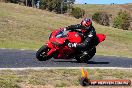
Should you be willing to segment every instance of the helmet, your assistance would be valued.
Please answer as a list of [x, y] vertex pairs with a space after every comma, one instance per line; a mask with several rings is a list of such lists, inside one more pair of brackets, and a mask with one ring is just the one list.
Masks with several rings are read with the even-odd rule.
[[89, 27], [93, 24], [92, 23], [91, 19], [87, 18], [85, 18], [81, 21], [81, 25], [84, 27]]

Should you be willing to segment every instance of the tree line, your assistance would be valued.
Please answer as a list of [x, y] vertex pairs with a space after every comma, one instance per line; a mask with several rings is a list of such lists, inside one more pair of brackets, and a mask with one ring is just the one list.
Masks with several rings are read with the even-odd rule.
[[112, 17], [112, 14], [110, 14], [103, 12], [97, 12], [93, 14], [92, 19], [97, 23], [102, 24], [100, 25], [110, 26], [114, 26], [112, 27], [117, 28], [125, 30], [132, 30], [132, 25], [131, 27], [132, 22], [132, 18], [130, 14], [131, 13], [129, 13], [125, 11], [120, 10], [122, 11], [118, 12], [117, 16], [116, 16], [112, 22], [110, 22], [110, 18]]
[[54, 12], [58, 14], [62, 14], [67, 13], [72, 16], [78, 19], [83, 17], [85, 13], [86, 12], [82, 9], [78, 7], [73, 7], [72, 5], [74, 4], [75, 0], [3, 0], [4, 2], [8, 2], [13, 3], [22, 4], [26, 6], [35, 7], [36, 2], [39, 1], [39, 9], [46, 10], [47, 10], [51, 12], [51, 11]]
[[41, 0], [40, 3], [40, 9], [44, 9], [55, 12], [58, 14], [61, 14], [68, 13], [78, 19], [84, 16], [85, 12], [84, 10], [78, 7], [73, 7], [72, 5], [74, 4], [75, 0]]
[[[46, 10], [54, 12], [58, 14], [62, 14], [67, 13], [72, 16], [78, 19], [83, 17], [85, 14], [85, 10], [84, 10], [79, 7], [73, 7], [72, 5], [74, 4], [75, 0], [38, 0], [40, 1], [39, 5], [39, 9]], [[113, 27], [125, 30], [132, 30], [132, 16], [131, 18], [130, 13], [125, 12], [127, 11], [122, 11], [122, 9], [117, 15], [111, 23], [110, 17], [111, 19], [112, 15], [113, 14], [109, 14], [104, 12], [95, 12], [92, 17], [93, 21], [102, 25], [109, 26], [113, 26]], [[27, 4], [28, 6], [32, 6], [33, 1], [34, 3], [34, 5], [36, 1], [39, 1], [37, 0], [33, 0], [35, 1], [29, 0], [25, 1], [27, 0], [2, 0], [6, 2], [17, 3], [23, 3], [25, 5]]]

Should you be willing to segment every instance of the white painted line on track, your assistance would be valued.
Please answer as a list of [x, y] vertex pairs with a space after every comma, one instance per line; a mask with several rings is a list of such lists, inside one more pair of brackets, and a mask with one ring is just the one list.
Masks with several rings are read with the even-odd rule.
[[[48, 70], [53, 69], [81, 69], [82, 67], [29, 67], [25, 68], [0, 68], [0, 70], [31, 70], [29, 69], [34, 70], [46, 70], [50, 69]], [[112, 69], [110, 70], [114, 69], [125, 70], [131, 70], [132, 72], [132, 68], [128, 68], [116, 67], [83, 67], [84, 69], [103, 69], [101, 70], [106, 69]]]
[[5, 50], [7, 48], [0, 48], [0, 49]]
[[37, 51], [39, 49], [32, 49], [34, 50], [30, 49], [21, 49], [9, 48], [0, 48], [2, 50], [14, 50], [27, 51], [28, 50]]

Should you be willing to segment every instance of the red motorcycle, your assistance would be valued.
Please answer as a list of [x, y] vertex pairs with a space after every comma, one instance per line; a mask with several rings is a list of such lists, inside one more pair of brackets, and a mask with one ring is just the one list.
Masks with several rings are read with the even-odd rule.
[[[38, 50], [36, 54], [36, 58], [40, 61], [45, 61], [53, 57], [55, 59], [69, 59], [73, 58], [77, 60], [79, 62], [87, 62], [89, 60], [95, 55], [96, 51], [96, 46], [93, 47], [88, 50], [89, 51], [78, 50], [74, 48], [70, 48], [68, 47], [68, 43], [81, 43], [82, 41], [82, 37], [80, 33], [76, 31], [72, 31], [61, 29], [59, 29], [54, 31], [50, 34], [49, 41], [46, 45], [44, 45]], [[103, 34], [98, 34], [95, 36], [97, 36], [99, 43], [103, 41], [104, 41], [106, 36]]]

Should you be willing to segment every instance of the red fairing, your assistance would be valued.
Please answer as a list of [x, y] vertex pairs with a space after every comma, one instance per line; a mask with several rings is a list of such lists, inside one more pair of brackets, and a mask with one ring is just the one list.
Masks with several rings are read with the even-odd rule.
[[83, 40], [82, 39], [80, 35], [76, 32], [69, 32], [68, 35], [69, 38], [68, 38], [70, 42], [79, 43]]
[[[54, 58], [57, 59], [69, 59], [75, 55], [76, 55], [76, 51], [75, 48], [69, 48], [67, 45], [67, 39], [68, 41], [68, 42], [75, 43], [81, 43], [82, 41], [83, 35], [82, 37], [79, 33], [71, 31], [65, 31], [65, 33], [63, 29], [58, 29], [60, 30], [56, 30], [52, 32], [50, 37], [49, 39], [49, 43], [48, 41], [47, 45], [49, 48], [50, 49], [47, 54], [49, 56], [53, 54], [54, 54]], [[97, 34], [97, 36], [99, 40], [99, 42], [101, 42], [105, 40], [106, 36], [103, 34]]]
[[50, 56], [52, 54], [57, 50], [54, 48], [53, 48], [46, 54]]
[[63, 59], [61, 58], [65, 59], [69, 59], [75, 52], [74, 49], [69, 48], [68, 46], [64, 46], [63, 48], [59, 48], [58, 51], [58, 56], [54, 58], [57, 59]]
[[50, 37], [49, 42], [58, 42], [59, 44], [63, 44], [64, 42], [67, 38], [56, 38], [56, 34], [63, 29], [59, 29], [61, 30], [56, 30], [52, 32], [51, 39]]
[[100, 42], [104, 41], [106, 37], [106, 35], [102, 34], [96, 34], [97, 38], [98, 36], [99, 42]]
[[[82, 38], [80, 36], [77, 32], [69, 32], [67, 33], [67, 37], [64, 37], [60, 38], [62, 37], [58, 38], [60, 37], [56, 38], [56, 34], [60, 32], [62, 29], [58, 30], [56, 30], [52, 32], [51, 36], [48, 43], [47, 44], [47, 45], [51, 50], [46, 54], [50, 55], [56, 51], [57, 51], [58, 55], [54, 58], [57, 59], [62, 59], [60, 58], [66, 59], [70, 58], [72, 55], [73, 57], [73, 55], [75, 52], [75, 50], [71, 48], [69, 48], [66, 44], [65, 46], [63, 45], [65, 42], [65, 40], [68, 40], [70, 42], [80, 43]], [[61, 45], [62, 46], [57, 46], [52, 43], [55, 42]]]
[[68, 33], [68, 37], [62, 38], [56, 38], [55, 34], [56, 35], [60, 30], [63, 30], [61, 29], [59, 30], [53, 31], [50, 39], [50, 42], [57, 42], [61, 44], [63, 44], [66, 39], [67, 39], [71, 42], [73, 42], [80, 43], [82, 40], [81, 36], [76, 32], [70, 32]]
[[49, 48], [54, 48], [50, 41], [46, 44]]

